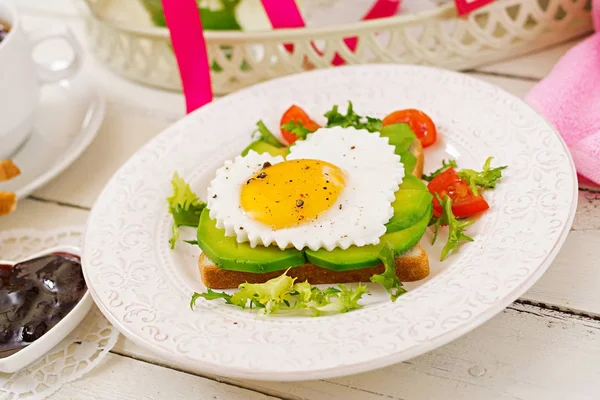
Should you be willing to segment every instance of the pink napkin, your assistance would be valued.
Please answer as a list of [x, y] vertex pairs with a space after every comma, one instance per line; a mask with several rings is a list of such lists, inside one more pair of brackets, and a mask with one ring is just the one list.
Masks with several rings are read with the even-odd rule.
[[549, 75], [531, 90], [526, 97], [526, 101], [535, 109], [547, 118], [561, 134], [571, 152], [578, 173], [596, 184], [600, 184], [600, 0], [593, 0], [593, 10], [596, 33], [586, 39], [581, 43], [569, 50], [555, 66]]

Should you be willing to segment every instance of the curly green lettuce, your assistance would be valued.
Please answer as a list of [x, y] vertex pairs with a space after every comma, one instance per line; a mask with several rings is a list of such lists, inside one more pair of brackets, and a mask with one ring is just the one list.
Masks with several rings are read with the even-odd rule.
[[437, 239], [438, 230], [441, 225], [448, 225], [448, 240], [443, 249], [441, 254], [440, 261], [444, 261], [451, 251], [455, 249], [459, 246], [460, 241], [467, 241], [471, 242], [475, 240], [464, 233], [465, 229], [475, 222], [472, 220], [458, 220], [454, 215], [452, 211], [452, 201], [449, 196], [445, 196], [443, 200], [440, 200], [439, 196], [436, 195], [442, 207], [442, 215], [434, 221], [434, 236], [432, 242], [433, 245]]
[[210, 300], [224, 299], [226, 303], [245, 309], [260, 309], [264, 314], [289, 313], [307, 313], [313, 316], [328, 315], [348, 312], [362, 307], [359, 302], [364, 294], [368, 293], [367, 286], [359, 284], [356, 288], [339, 285], [339, 289], [332, 287], [325, 289], [320, 289], [305, 282], [295, 283], [296, 278], [291, 277], [285, 273], [264, 283], [256, 284], [245, 283], [240, 285], [232, 295], [225, 292], [216, 292], [209, 288], [206, 293], [194, 293], [189, 307], [193, 308], [198, 298]]
[[357, 129], [365, 129], [370, 132], [380, 132], [383, 126], [381, 119], [370, 117], [362, 117], [354, 112], [352, 102], [348, 101], [347, 114], [341, 114], [338, 110], [338, 106], [334, 105], [332, 109], [324, 114], [327, 119], [326, 127], [331, 127], [338, 126], [346, 128], [347, 127], [353, 127]]
[[398, 297], [406, 292], [401, 281], [397, 276], [396, 272], [395, 257], [395, 252], [389, 243], [384, 243], [380, 250], [379, 255], [378, 254], [380, 260], [384, 265], [385, 269], [382, 274], [375, 274], [370, 278], [371, 282], [378, 283], [382, 285], [390, 295], [392, 301], [395, 302]]
[[368, 293], [367, 285], [358, 284], [355, 289], [346, 286], [342, 284], [338, 285], [341, 290], [336, 294], [335, 301], [330, 301], [320, 306], [316, 305], [308, 304], [307, 307], [314, 315], [345, 313], [352, 310], [362, 308], [362, 305], [358, 303], [364, 294]]
[[173, 216], [172, 235], [169, 241], [172, 250], [175, 248], [175, 244], [179, 237], [179, 226], [186, 226], [197, 227], [199, 222], [200, 215], [206, 206], [204, 202], [200, 201], [196, 194], [192, 191], [189, 185], [175, 171], [171, 183], [173, 188], [173, 192], [171, 196], [167, 198], [169, 209], [169, 213]]
[[470, 169], [463, 169], [458, 172], [458, 176], [465, 181], [468, 182], [473, 192], [477, 196], [478, 194], [478, 188], [495, 188], [498, 179], [502, 178], [502, 171], [508, 167], [506, 166], [502, 166], [494, 168], [491, 168], [491, 162], [494, 158], [489, 156], [484, 163], [482, 171], [477, 171]]
[[208, 288], [206, 293], [199, 294], [195, 292], [192, 296], [190, 303], [190, 308], [193, 310], [195, 304], [198, 298], [204, 298], [208, 300], [224, 299], [227, 304], [231, 304], [231, 295], [224, 292], [216, 292], [209, 288]]

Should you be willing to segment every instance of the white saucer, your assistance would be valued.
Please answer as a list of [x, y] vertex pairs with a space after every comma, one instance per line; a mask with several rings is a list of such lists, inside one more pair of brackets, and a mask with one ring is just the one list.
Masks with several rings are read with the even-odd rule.
[[99, 130], [105, 114], [105, 100], [98, 90], [92, 86], [82, 77], [78, 77], [71, 81], [63, 81], [57, 84], [45, 86], [42, 90], [37, 119], [34, 130], [29, 138], [19, 150], [11, 157], [21, 170], [22, 174], [13, 180], [0, 184], [0, 191], [16, 192], [18, 199], [24, 198], [38, 188], [58, 175], [76, 160], [92, 141]]

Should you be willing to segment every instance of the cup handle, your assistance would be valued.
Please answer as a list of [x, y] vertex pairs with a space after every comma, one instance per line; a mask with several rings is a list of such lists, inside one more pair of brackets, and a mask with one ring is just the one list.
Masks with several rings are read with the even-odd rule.
[[51, 83], [70, 78], [74, 76], [79, 71], [83, 57], [83, 50], [71, 30], [65, 27], [55, 26], [39, 29], [29, 33], [29, 38], [32, 43], [32, 48], [49, 39], [62, 38], [67, 42], [73, 51], [74, 55], [73, 60], [66, 65], [62, 65], [59, 67], [54, 67], [37, 62], [37, 72], [39, 80], [43, 83]]

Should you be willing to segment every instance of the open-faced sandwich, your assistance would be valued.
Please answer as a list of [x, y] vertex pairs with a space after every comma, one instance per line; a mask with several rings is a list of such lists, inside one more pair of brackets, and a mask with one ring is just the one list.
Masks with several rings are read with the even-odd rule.
[[[207, 293], [193, 295], [192, 304], [199, 296], [211, 300], [219, 298], [242, 307], [261, 307], [271, 312], [287, 309], [308, 309], [315, 314], [329, 311], [342, 312], [361, 307], [358, 301], [367, 290], [361, 282], [379, 282], [394, 300], [404, 292], [402, 282], [422, 280], [430, 274], [428, 255], [419, 243], [428, 226], [449, 225], [450, 235], [442, 256], [446, 256], [462, 240], [473, 240], [462, 231], [473, 221], [460, 222], [452, 213], [454, 200], [461, 217], [473, 216], [489, 207], [477, 191], [477, 187], [493, 187], [503, 168], [491, 169], [488, 161], [483, 172], [471, 171], [475, 176], [461, 178], [454, 169], [454, 160], [428, 176], [429, 185], [423, 182], [424, 148], [436, 142], [436, 127], [428, 116], [417, 110], [403, 110], [392, 113], [383, 120], [356, 115], [350, 102], [347, 113], [342, 115], [336, 106], [325, 115], [328, 123], [322, 128], [297, 106], [293, 106], [282, 116], [281, 131], [287, 145], [282, 144], [259, 120], [258, 127], [259, 137], [236, 158], [225, 162], [209, 185], [207, 203], [201, 202], [177, 173], [173, 179], [174, 194], [168, 199], [174, 220], [173, 247], [178, 236], [178, 226], [197, 226], [197, 244], [202, 251], [198, 263], [202, 280], [209, 289]], [[238, 293], [229, 294], [211, 289], [239, 288]], [[338, 288], [318, 289], [315, 284], [338, 284]], [[342, 284], [352, 282], [360, 283], [354, 290]]]
[[[16, 209], [17, 201], [16, 194], [11, 192], [0, 191], [0, 216], [5, 215], [11, 213]], [[0, 160], [0, 182], [7, 181], [14, 178], [19, 175], [21, 172], [18, 167], [14, 164], [12, 160]]]

